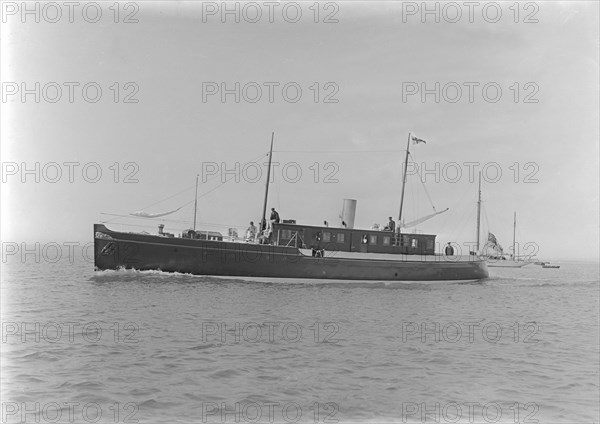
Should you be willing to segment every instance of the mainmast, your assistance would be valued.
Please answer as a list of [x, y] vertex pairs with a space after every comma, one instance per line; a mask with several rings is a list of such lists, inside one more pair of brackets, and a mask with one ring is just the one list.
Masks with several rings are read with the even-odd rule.
[[476, 238], [476, 250], [477, 254], [479, 252], [480, 244], [480, 223], [481, 201], [481, 171], [479, 174], [478, 202], [477, 203], [477, 217]]
[[409, 149], [411, 137], [411, 133], [409, 132], [406, 151], [405, 161], [404, 165], [402, 185], [401, 198], [398, 222], [398, 228], [401, 228], [402, 222], [402, 216], [404, 196], [405, 190], [407, 171], [407, 166], [409, 155]]
[[198, 188], [198, 179], [199, 175], [197, 173], [196, 181], [195, 196], [194, 211], [193, 228], [194, 232], [196, 230], [196, 226], [197, 208]]
[[270, 148], [268, 165], [267, 178], [265, 190], [264, 202], [263, 209], [262, 218], [260, 226], [261, 227], [261, 231], [265, 230], [266, 218], [266, 214], [268, 195], [269, 186], [270, 178], [270, 172], [271, 168], [272, 156], [274, 136], [274, 132], [272, 132], [272, 136]]
[[514, 213], [514, 217], [513, 234], [513, 241], [512, 246], [513, 258], [515, 261], [517, 257], [515, 249], [515, 245], [516, 229], [516, 210]]

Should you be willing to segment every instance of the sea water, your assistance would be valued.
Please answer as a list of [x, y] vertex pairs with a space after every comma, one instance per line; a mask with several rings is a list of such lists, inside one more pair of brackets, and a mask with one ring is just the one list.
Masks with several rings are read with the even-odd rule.
[[120, 271], [95, 272], [89, 260], [39, 261], [28, 257], [23, 263], [15, 257], [3, 264], [2, 301], [2, 422], [149, 423], [232, 423], [309, 422], [313, 423], [360, 422], [588, 423], [599, 422], [599, 264], [562, 262], [560, 269], [544, 269], [533, 264], [521, 269], [490, 268], [490, 279], [471, 283], [340, 283], [289, 281], [268, 283], [156, 272]]

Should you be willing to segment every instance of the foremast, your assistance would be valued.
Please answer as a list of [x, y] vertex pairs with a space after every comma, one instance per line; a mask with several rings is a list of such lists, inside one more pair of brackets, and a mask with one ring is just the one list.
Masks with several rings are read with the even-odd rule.
[[402, 217], [404, 197], [406, 181], [407, 173], [407, 167], [409, 155], [409, 150], [411, 137], [411, 133], [409, 131], [407, 143], [406, 153], [403, 172], [402, 186], [400, 204], [398, 223], [398, 228], [401, 228], [402, 224]]
[[481, 171], [479, 174], [478, 199], [477, 206], [477, 215], [476, 236], [476, 253], [479, 253], [480, 245], [480, 234], [481, 212]]
[[513, 239], [512, 248], [513, 260], [517, 260], [517, 257], [515, 249], [516, 230], [516, 211], [514, 211], [513, 231]]
[[198, 187], [198, 181], [199, 175], [197, 174], [196, 178], [195, 193], [194, 210], [193, 227], [193, 231], [197, 230], [196, 229], [197, 213]]
[[270, 175], [272, 159], [272, 155], [274, 138], [274, 132], [272, 132], [271, 144], [270, 145], [269, 157], [267, 175], [263, 208], [261, 223], [260, 222], [261, 231], [264, 231], [266, 228], [266, 215], [268, 196], [269, 187], [270, 179]]

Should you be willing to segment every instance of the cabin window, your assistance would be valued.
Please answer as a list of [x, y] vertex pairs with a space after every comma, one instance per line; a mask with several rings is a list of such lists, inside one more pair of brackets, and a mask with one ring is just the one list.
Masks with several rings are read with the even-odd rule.
[[322, 237], [323, 242], [330, 242], [331, 240], [331, 233], [329, 232], [323, 232], [323, 239]]
[[413, 238], [411, 241], [411, 247], [413, 248], [417, 248], [418, 246], [418, 240]]
[[289, 230], [281, 230], [280, 236], [284, 239], [290, 239], [291, 237], [291, 230], [287, 229]]
[[426, 245], [428, 250], [432, 250], [434, 247], [434, 243], [433, 239], [429, 238], [431, 239], [427, 239], [427, 241]]
[[377, 235], [371, 235], [370, 238], [370, 244], [377, 244]]
[[400, 245], [403, 246], [408, 246], [409, 244], [409, 237], [405, 235], [402, 235]]
[[383, 245], [387, 245], [386, 246], [390, 245], [390, 236], [383, 236]]
[[345, 239], [344, 237], [344, 233], [338, 233], [337, 236], [337, 242], [340, 243], [344, 243]]

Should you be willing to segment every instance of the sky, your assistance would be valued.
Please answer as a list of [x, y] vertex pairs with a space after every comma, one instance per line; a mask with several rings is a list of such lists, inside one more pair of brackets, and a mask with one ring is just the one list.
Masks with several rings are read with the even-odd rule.
[[[599, 260], [599, 2], [481, 2], [471, 11], [462, 3], [427, 3], [428, 14], [419, 2], [228, 2], [231, 12], [223, 14], [222, 2], [170, 2], [98, 3], [101, 14], [84, 2], [72, 11], [41, 6], [39, 12], [24, 13], [19, 2], [2, 2], [1, 118], [2, 160], [2, 242], [92, 242], [94, 223], [104, 222], [113, 230], [155, 232], [159, 223], [175, 234], [193, 225], [195, 180], [199, 174], [197, 228], [227, 233], [229, 227], [242, 232], [251, 220], [258, 222], [262, 214], [269, 145], [274, 132], [274, 166], [268, 201], [284, 219], [296, 219], [298, 223], [338, 225], [343, 199], [357, 199], [356, 226], [366, 228], [398, 218], [404, 158], [409, 132], [427, 143], [411, 144], [403, 217], [405, 222], [449, 207], [448, 211], [408, 231], [438, 235], [438, 242], [470, 243], [475, 239], [478, 171], [482, 171], [483, 239], [490, 230], [506, 248], [512, 243], [513, 213], [517, 212], [517, 243], [543, 259]], [[128, 216], [134, 212], [161, 213], [182, 207], [172, 215], [151, 219]]]

